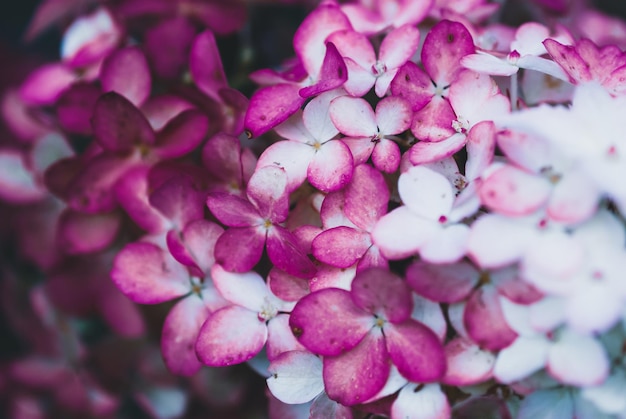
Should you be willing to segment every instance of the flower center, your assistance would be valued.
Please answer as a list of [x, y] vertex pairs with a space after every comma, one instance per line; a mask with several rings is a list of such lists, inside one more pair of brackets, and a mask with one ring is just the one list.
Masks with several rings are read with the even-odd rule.
[[380, 61], [378, 59], [374, 65], [373, 64], [371, 69], [374, 76], [378, 77], [385, 73], [387, 70], [386, 64]]
[[275, 317], [278, 313], [278, 310], [266, 297], [260, 311], [259, 310], [258, 316], [259, 320], [265, 322], [270, 320]]

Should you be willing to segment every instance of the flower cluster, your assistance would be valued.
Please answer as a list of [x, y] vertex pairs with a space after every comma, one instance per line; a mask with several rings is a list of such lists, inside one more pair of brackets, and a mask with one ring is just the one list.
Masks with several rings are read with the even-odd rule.
[[[124, 0], [86, 4], [72, 0], [42, 0], [25, 36], [33, 39], [57, 26], [63, 29], [59, 60], [29, 67], [19, 82], [4, 89], [1, 112], [7, 129], [0, 141], [0, 211], [9, 221], [2, 229], [2, 315], [18, 342], [13, 356], [0, 366], [0, 389], [11, 396], [0, 401], [10, 417], [117, 417], [138, 410], [159, 419], [211, 414], [245, 418], [264, 408], [271, 418], [354, 419], [367, 417], [425, 419], [481, 417], [625, 418], [626, 414], [626, 130], [626, 24], [579, 1], [399, 0], [314, 2], [293, 34], [293, 56], [273, 68], [254, 69], [251, 16], [260, 5], [216, 0]], [[226, 41], [237, 38], [241, 54], [228, 54]], [[286, 1], [279, 8], [303, 7]]]

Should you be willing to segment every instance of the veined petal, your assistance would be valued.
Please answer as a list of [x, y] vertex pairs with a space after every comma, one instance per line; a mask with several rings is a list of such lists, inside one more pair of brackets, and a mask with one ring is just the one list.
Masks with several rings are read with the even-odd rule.
[[409, 158], [412, 164], [417, 165], [438, 161], [451, 156], [463, 148], [467, 140], [466, 134], [456, 133], [444, 140], [436, 142], [421, 141], [411, 147], [409, 151]]
[[395, 419], [442, 419], [451, 417], [451, 408], [447, 398], [438, 384], [429, 384], [424, 386], [413, 384], [407, 384], [399, 393], [397, 398], [393, 403], [391, 409], [391, 417]]
[[348, 147], [341, 141], [332, 140], [324, 143], [314, 156], [307, 170], [307, 177], [310, 183], [315, 187], [324, 192], [331, 192], [343, 188], [352, 178], [354, 165], [352, 155]]
[[211, 314], [200, 330], [195, 347], [199, 360], [209, 366], [227, 366], [242, 363], [252, 358], [261, 351], [267, 339], [268, 332], [265, 323], [259, 318], [257, 313], [235, 305], [225, 307]]
[[371, 241], [368, 233], [348, 227], [339, 226], [334, 228], [326, 230], [317, 236], [312, 243], [312, 251], [314, 256], [320, 261], [339, 268], [346, 268], [357, 262], [364, 254], [371, 245]]
[[287, 175], [284, 169], [276, 166], [266, 166], [257, 169], [249, 180], [247, 188], [247, 196], [250, 202], [257, 208], [260, 215], [264, 218], [276, 223], [283, 222], [287, 217], [289, 209], [289, 194], [287, 188]]
[[318, 357], [306, 351], [289, 351], [280, 355], [271, 362], [268, 371], [271, 375], [266, 381], [269, 389], [275, 397], [284, 403], [293, 404], [298, 404], [305, 403], [311, 400], [321, 393], [324, 389], [324, 384], [322, 376], [322, 360]]
[[248, 137], [252, 138], [257, 137], [283, 122], [298, 110], [306, 100], [298, 94], [300, 87], [295, 84], [282, 83], [275, 85], [264, 87], [260, 89], [252, 95], [245, 117], [244, 126]]
[[207, 205], [215, 217], [223, 224], [230, 227], [241, 227], [259, 225], [263, 223], [263, 219], [259, 214], [256, 208], [248, 201], [238, 196], [232, 194], [221, 192], [215, 192], [209, 194], [207, 198]]
[[241, 273], [235, 273], [227, 271], [219, 265], [213, 265], [211, 272], [211, 277], [216, 288], [223, 297], [230, 302], [256, 312], [261, 312], [266, 305], [273, 305], [277, 309], [281, 302], [272, 294], [259, 274], [253, 271]]
[[299, 246], [296, 239], [293, 234], [283, 227], [275, 225], [268, 230], [266, 247], [268, 256], [270, 260], [277, 268], [281, 269], [290, 274], [302, 278], [308, 279], [314, 276], [316, 269], [312, 262]]
[[352, 137], [363, 137], [374, 136], [379, 132], [376, 123], [376, 115], [367, 101], [361, 98], [357, 98], [348, 96], [340, 96], [331, 102], [329, 110], [332, 121], [339, 131], [345, 135]]
[[371, 230], [378, 219], [386, 213], [390, 195], [388, 187], [382, 174], [370, 166], [363, 164], [355, 167], [352, 180], [345, 189], [345, 195], [344, 212], [349, 219], [358, 227], [367, 231]]
[[290, 324], [292, 331], [301, 344], [314, 353], [330, 357], [334, 357], [346, 351], [350, 351], [362, 341], [374, 324], [374, 317], [354, 304], [351, 295], [348, 291], [335, 288], [326, 288], [307, 295], [300, 300], [292, 311], [290, 318]]
[[266, 236], [265, 229], [261, 230], [256, 227], [243, 227], [241, 228], [231, 228], [225, 231], [218, 239], [215, 246], [215, 260], [227, 270], [234, 272], [246, 272], [252, 269], [258, 263], [261, 258], [265, 244]]
[[323, 375], [326, 392], [331, 399], [347, 406], [355, 405], [369, 399], [381, 390], [385, 384], [390, 372], [390, 364], [388, 360], [389, 355], [385, 346], [385, 338], [380, 331], [373, 331], [366, 334], [365, 338], [353, 349], [334, 357], [325, 357], [323, 361]]
[[386, 269], [378, 268], [371, 268], [358, 273], [352, 282], [351, 293], [354, 303], [361, 308], [387, 321], [394, 323], [398, 323], [403, 322], [408, 319], [411, 314], [413, 307], [413, 303], [410, 290], [403, 279]]
[[125, 48], [116, 50], [105, 59], [100, 70], [100, 80], [103, 92], [114, 91], [122, 95], [134, 105], [138, 107], [146, 100], [150, 93], [151, 87], [151, 77], [148, 63], [144, 54], [138, 47], [127, 47]]

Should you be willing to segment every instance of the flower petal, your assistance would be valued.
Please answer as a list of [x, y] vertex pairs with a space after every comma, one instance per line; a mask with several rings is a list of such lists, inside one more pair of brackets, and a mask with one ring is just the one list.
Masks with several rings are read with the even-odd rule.
[[134, 105], [138, 107], [146, 100], [150, 93], [151, 87], [151, 77], [150, 72], [146, 58], [142, 51], [137, 47], [128, 47], [116, 50], [105, 59], [100, 70], [100, 80], [103, 93], [114, 91], [127, 98]]
[[276, 398], [285, 403], [292, 404], [298, 404], [305, 403], [311, 400], [321, 393], [324, 389], [324, 383], [322, 377], [322, 360], [318, 357], [306, 351], [290, 351], [280, 355], [271, 362], [268, 370], [271, 375], [266, 381], [269, 389]]
[[406, 274], [407, 282], [418, 294], [431, 300], [437, 302], [452, 303], [464, 300], [471, 292], [479, 279], [479, 273], [474, 266], [464, 261], [453, 264], [446, 264], [438, 265], [419, 260], [412, 263], [407, 270]]
[[391, 410], [391, 417], [395, 418], [412, 419], [439, 419], [451, 417], [451, 408], [447, 398], [438, 384], [421, 385], [413, 384], [408, 384], [399, 393], [397, 399], [393, 402]]

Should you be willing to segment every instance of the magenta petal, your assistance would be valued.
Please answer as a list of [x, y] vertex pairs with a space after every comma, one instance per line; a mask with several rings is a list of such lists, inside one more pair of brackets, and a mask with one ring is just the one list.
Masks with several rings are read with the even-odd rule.
[[252, 95], [245, 118], [244, 125], [248, 138], [257, 137], [283, 122], [298, 110], [305, 101], [299, 94], [300, 86], [292, 84], [278, 84], [273, 86], [263, 87]]
[[389, 355], [385, 346], [385, 338], [378, 330], [367, 334], [358, 346], [347, 352], [334, 357], [325, 357], [323, 361], [323, 375], [326, 392], [330, 398], [344, 405], [349, 406], [367, 401], [382, 389], [389, 376], [390, 370]]
[[184, 295], [190, 291], [189, 275], [184, 267], [177, 262], [168, 254], [160, 248], [153, 244], [144, 242], [129, 243], [116, 255], [111, 272], [111, 278], [121, 291], [133, 301], [145, 304], [154, 304], [166, 301]]
[[394, 141], [386, 139], [381, 139], [374, 149], [371, 156], [373, 165], [381, 171], [387, 173], [394, 173], [399, 168], [401, 160], [401, 152], [399, 146]]
[[143, 115], [132, 103], [118, 93], [110, 92], [101, 96], [95, 104], [93, 116], [91, 120], [94, 134], [96, 139], [103, 148], [115, 152], [129, 151], [133, 146], [140, 144], [153, 144], [155, 140], [155, 134], [146, 118]]
[[374, 324], [374, 317], [355, 305], [349, 292], [341, 289], [333, 288], [326, 288], [303, 297], [293, 309], [290, 318], [290, 324], [292, 331], [301, 344], [314, 353], [326, 356], [336, 356], [344, 352], [352, 350], [367, 334]]
[[338, 226], [327, 230], [318, 235], [312, 242], [312, 254], [321, 262], [340, 268], [346, 268], [352, 266], [356, 261], [360, 259], [371, 245], [371, 241], [368, 233], [348, 227]]
[[302, 278], [307, 279], [312, 278], [316, 271], [316, 268], [308, 257], [299, 247], [296, 239], [291, 232], [280, 226], [274, 226], [268, 231], [266, 247], [269, 259], [277, 268], [281, 269], [290, 274]]
[[257, 313], [241, 307], [232, 305], [221, 309], [211, 314], [200, 330], [195, 348], [200, 361], [209, 366], [227, 366], [242, 363], [252, 358], [261, 351], [267, 339], [268, 332], [265, 323], [258, 317]]
[[234, 272], [246, 272], [252, 269], [259, 261], [262, 255], [265, 243], [265, 233], [260, 231], [255, 227], [247, 228], [231, 228], [225, 231], [218, 239], [215, 246], [215, 260], [227, 270]]
[[209, 194], [206, 202], [209, 209], [218, 220], [223, 224], [230, 227], [242, 227], [260, 225], [263, 223], [263, 219], [259, 214], [256, 208], [248, 201], [238, 196], [232, 194], [221, 192], [215, 192]]
[[201, 368], [202, 364], [198, 359], [195, 349], [196, 342], [199, 331], [209, 315], [209, 311], [200, 298], [194, 295], [190, 295], [180, 301], [173, 307], [164, 321], [161, 339], [161, 350], [166, 366], [171, 372], [178, 375], [189, 376], [193, 375]]
[[246, 164], [247, 159], [245, 150], [241, 146], [239, 139], [231, 135], [219, 133], [210, 138], [206, 143], [202, 149], [202, 161], [203, 165], [212, 176], [225, 182], [231, 182], [235, 181], [240, 188], [249, 177], [245, 176], [247, 171]]
[[168, 19], [164, 19], [144, 32], [144, 42], [146, 53], [154, 70], [155, 74], [159, 77], [169, 79], [173, 79], [179, 76], [185, 70], [189, 55], [190, 46], [196, 32], [195, 24], [194, 26], [186, 16], [174, 16]]
[[462, 23], [446, 20], [442, 20], [432, 28], [425, 39], [421, 55], [423, 65], [426, 72], [436, 83], [442, 87], [453, 82], [456, 74], [460, 67], [460, 58], [475, 51], [473, 39], [471, 35]]
[[198, 110], [191, 109], [182, 112], [169, 122], [157, 135], [155, 154], [165, 159], [173, 159], [188, 154], [201, 144], [204, 139], [209, 127], [209, 122], [207, 117]]
[[416, 261], [409, 266], [406, 273], [407, 283], [414, 289], [416, 293], [433, 301], [439, 302], [450, 303], [458, 302], [464, 300], [471, 292], [478, 281], [480, 274], [474, 266], [464, 261], [453, 264], [436, 265], [420, 261]]
[[72, 85], [69, 89], [65, 90], [56, 103], [56, 110], [60, 125], [66, 130], [73, 133], [88, 135], [92, 135], [92, 127], [90, 121], [95, 104], [101, 94], [101, 90], [95, 84], [77, 83]]
[[47, 64], [40, 67], [31, 73], [23, 83], [20, 89], [20, 96], [23, 101], [33, 105], [48, 105], [54, 103], [65, 90], [77, 79], [77, 75], [67, 66], [61, 63], [56, 63], [52, 64]]
[[455, 131], [452, 127], [452, 123], [457, 117], [448, 100], [436, 95], [425, 106], [414, 113], [411, 130], [417, 139], [424, 141], [431, 141], [436, 142], [444, 140], [455, 134]]
[[205, 193], [198, 189], [192, 180], [185, 176], [177, 176], [168, 180], [154, 191], [150, 196], [149, 201], [151, 205], [162, 213], [173, 224], [175, 228], [182, 230], [189, 222], [204, 218], [204, 207]]
[[409, 151], [409, 158], [412, 164], [417, 165], [438, 161], [451, 156], [463, 148], [466, 142], [466, 134], [457, 133], [442, 141], [436, 142], [431, 142], [421, 141], [411, 147]]
[[284, 301], [297, 301], [306, 295], [310, 293], [308, 281], [285, 272], [274, 267], [270, 272], [268, 278], [268, 286], [274, 295]]
[[318, 95], [321, 93], [335, 89], [343, 85], [347, 79], [348, 75], [348, 71], [345, 63], [342, 57], [333, 43], [327, 41], [326, 46], [327, 48], [322, 67], [319, 76], [319, 81], [315, 84], [311, 86], [303, 88], [299, 91], [299, 95], [304, 98], [307, 98]]
[[324, 192], [331, 192], [342, 188], [351, 180], [353, 173], [353, 157], [348, 147], [342, 141], [330, 141], [323, 144], [319, 151], [315, 154], [308, 168], [307, 177], [310, 183], [315, 187]]
[[517, 336], [517, 335], [509, 326], [504, 317], [499, 300], [499, 295], [495, 287], [489, 285], [485, 285], [474, 292], [467, 302], [463, 319], [465, 327], [470, 337], [474, 341], [481, 347], [490, 350], [496, 350], [504, 348], [511, 344]]
[[287, 175], [284, 169], [276, 166], [266, 166], [257, 169], [249, 180], [247, 188], [247, 196], [250, 202], [257, 208], [260, 215], [264, 218], [274, 223], [279, 223], [286, 220], [289, 210], [289, 193], [287, 189]]
[[378, 219], [386, 213], [390, 197], [390, 192], [383, 176], [375, 169], [368, 165], [360, 165], [355, 167], [352, 180], [345, 189], [345, 198], [344, 211], [347, 217], [357, 226], [367, 231], [371, 230]]
[[587, 81], [591, 80], [592, 76], [589, 64], [579, 55], [574, 46], [564, 45], [553, 39], [547, 39], [542, 42], [547, 51], [554, 61], [561, 66], [568, 75], [572, 83]]
[[214, 35], [211, 30], [206, 30], [197, 36], [193, 42], [190, 54], [190, 69], [191, 75], [198, 88], [209, 96], [213, 97], [220, 88], [228, 85], [223, 68], [221, 59]]
[[388, 350], [392, 361], [402, 375], [409, 380], [422, 383], [431, 382], [441, 379], [444, 375], [446, 370], [446, 360], [443, 346], [433, 331], [421, 323], [412, 319], [399, 324], [387, 324], [383, 326]]
[[432, 89], [433, 88], [431, 79], [418, 65], [408, 60], [399, 70], [390, 84], [390, 88], [393, 95], [403, 98], [409, 102], [414, 112], [421, 109], [428, 104], [433, 96]]
[[380, 61], [385, 63], [389, 69], [394, 69], [399, 67], [408, 61], [415, 53], [419, 45], [420, 32], [413, 24], [405, 24], [388, 33], [381, 44], [379, 54]]
[[373, 268], [359, 272], [353, 280], [351, 292], [352, 298], [356, 305], [365, 310], [388, 321], [395, 323], [399, 323], [404, 321], [409, 318], [413, 309], [413, 301], [411, 295], [411, 291], [403, 279], [385, 269], [377, 268]]
[[103, 63], [100, 72], [100, 79], [103, 92], [115, 91], [126, 98], [134, 105], [138, 107], [146, 100], [150, 93], [151, 87], [151, 77], [147, 61], [142, 51], [137, 47], [129, 47], [117, 50], [110, 54]]
[[104, 249], [111, 244], [117, 235], [121, 224], [120, 214], [116, 212], [111, 213], [93, 214], [86, 214], [73, 211], [68, 209], [61, 216], [59, 220], [58, 231], [60, 244], [64, 246], [64, 251], [70, 254], [80, 254], [94, 252]]

